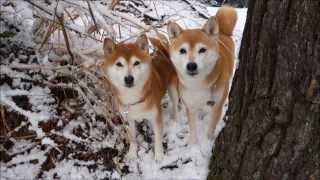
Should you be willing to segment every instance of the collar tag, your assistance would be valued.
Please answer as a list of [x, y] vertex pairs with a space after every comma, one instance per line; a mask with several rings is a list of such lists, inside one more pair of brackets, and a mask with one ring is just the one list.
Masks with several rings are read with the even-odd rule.
[[129, 113], [129, 111], [130, 105], [124, 105], [124, 109], [123, 114], [125, 115], [126, 119]]

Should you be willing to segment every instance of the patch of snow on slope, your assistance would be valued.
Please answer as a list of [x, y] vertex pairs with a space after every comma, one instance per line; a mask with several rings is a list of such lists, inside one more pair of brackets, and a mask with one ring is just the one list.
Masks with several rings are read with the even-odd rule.
[[[45, 160], [46, 159], [44, 155], [47, 152], [37, 149], [33, 149], [30, 153], [26, 152], [23, 152], [15, 157], [7, 164], [6, 165], [1, 162], [0, 163], [0, 168], [1, 172], [0, 175], [0, 179], [9, 179], [7, 180], [16, 179], [31, 179], [31, 177], [35, 177], [35, 175], [39, 172], [40, 168], [40, 164], [42, 164]], [[21, 141], [20, 148], [23, 150], [27, 149], [28, 145], [28, 144], [22, 141]], [[38, 162], [34, 164], [28, 162], [32, 161], [33, 160], [38, 160]], [[20, 142], [19, 142], [15, 144], [19, 144]]]

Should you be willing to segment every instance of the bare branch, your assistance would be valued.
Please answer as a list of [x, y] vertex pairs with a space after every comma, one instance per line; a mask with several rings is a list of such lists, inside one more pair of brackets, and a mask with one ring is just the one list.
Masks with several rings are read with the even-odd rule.
[[30, 0], [23, 0], [25, 1], [36, 7], [41, 10], [52, 16], [54, 14], [48, 11], [42, 7], [36, 4]]
[[194, 7], [194, 3], [193, 3], [188, 0], [181, 0], [183, 1], [189, 5], [190, 5], [191, 8], [198, 13], [199, 16], [205, 19], [208, 19], [210, 17], [205, 13], [201, 12], [201, 10], [195, 6]]
[[87, 2], [90, 14], [95, 25], [95, 29], [98, 31], [99, 30], [98, 25], [94, 16], [92, 9], [88, 0], [87, 1]]
[[64, 23], [64, 18], [62, 14], [60, 17], [60, 14], [59, 16], [57, 12], [56, 15], [61, 26], [64, 37], [64, 38], [68, 52], [70, 56], [71, 60], [71, 65], [75, 64], [74, 63], [74, 56], [71, 50], [68, 37]]

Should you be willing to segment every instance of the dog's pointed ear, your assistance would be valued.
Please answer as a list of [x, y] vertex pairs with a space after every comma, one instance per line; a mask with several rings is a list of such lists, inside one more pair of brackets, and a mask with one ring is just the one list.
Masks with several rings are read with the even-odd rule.
[[115, 49], [116, 45], [112, 39], [110, 38], [105, 38], [104, 41], [103, 45], [104, 55], [106, 57], [110, 55], [113, 51]]
[[137, 38], [136, 43], [140, 49], [144, 50], [145, 51], [149, 52], [148, 38], [147, 37], [145, 34], [142, 34]]
[[215, 16], [211, 16], [213, 17], [210, 17], [203, 27], [202, 30], [210, 36], [214, 36], [218, 35], [219, 31], [219, 28], [217, 20]]
[[171, 40], [177, 37], [183, 30], [178, 24], [170, 21], [167, 26], [167, 30], [170, 41]]

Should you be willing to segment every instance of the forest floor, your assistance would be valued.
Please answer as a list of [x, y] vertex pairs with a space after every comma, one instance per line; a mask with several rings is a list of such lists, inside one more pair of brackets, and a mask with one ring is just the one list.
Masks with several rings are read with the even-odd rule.
[[[73, 79], [67, 76], [57, 76], [54, 67], [44, 73], [41, 69], [31, 68], [46, 65], [51, 59], [47, 56], [40, 56], [34, 47], [34, 43], [30, 35], [32, 28], [32, 20], [20, 23], [20, 28], [12, 37], [1, 40], [0, 45], [1, 58], [0, 75], [1, 134], [0, 165], [0, 179], [28, 179], [41, 178], [50, 179], [54, 178], [69, 179], [174, 179], [206, 179], [208, 167], [214, 142], [207, 140], [205, 135], [208, 119], [206, 112], [209, 107], [203, 107], [204, 111], [200, 113], [197, 123], [199, 143], [191, 146], [187, 144], [188, 134], [188, 127], [184, 107], [180, 110], [177, 121], [170, 119], [169, 114], [171, 104], [167, 102], [167, 96], [163, 102], [163, 110], [165, 115], [164, 138], [165, 156], [161, 162], [154, 161], [153, 154], [152, 132], [147, 122], [137, 123], [138, 135], [138, 160], [128, 160], [124, 157], [128, 149], [128, 143], [116, 134], [117, 129], [113, 129], [106, 125], [105, 120], [90, 109], [83, 99], [79, 98], [79, 92], [72, 89]], [[206, 21], [195, 14], [191, 8], [182, 2], [172, 2], [170, 8], [161, 4], [155, 4], [160, 15], [178, 11], [183, 18], [175, 21], [185, 27], [198, 27]], [[236, 43], [236, 51], [239, 51], [242, 34], [246, 18], [246, 9], [237, 9], [239, 18], [234, 34], [234, 39]], [[20, 3], [20, 16], [30, 16], [32, 12], [26, 3]], [[218, 8], [214, 7], [205, 7], [208, 15], [214, 15]], [[224, 124], [221, 120], [215, 135], [223, 128]], [[11, 28], [6, 22], [0, 19], [1, 25]], [[59, 83], [67, 84], [71, 87], [59, 87]], [[124, 33], [122, 39], [131, 35]], [[115, 118], [114, 123], [122, 126]]]

